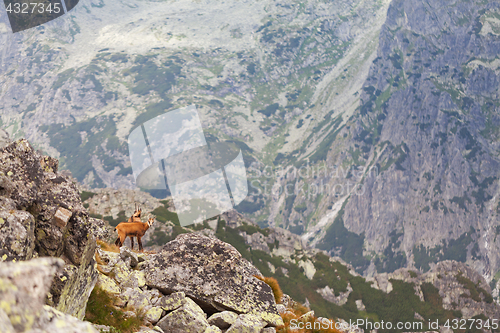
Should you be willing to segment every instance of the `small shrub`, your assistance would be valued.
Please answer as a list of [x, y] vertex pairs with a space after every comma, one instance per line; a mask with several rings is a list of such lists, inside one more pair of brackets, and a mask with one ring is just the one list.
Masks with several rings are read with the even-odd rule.
[[277, 304], [281, 303], [281, 300], [283, 296], [283, 293], [280, 287], [278, 282], [275, 278], [269, 277], [263, 277], [255, 276], [255, 277], [264, 282], [270, 286], [272, 290]]
[[[298, 319], [305, 313], [309, 312], [309, 309], [304, 306], [297, 303], [291, 310], [281, 315], [285, 325], [277, 327], [276, 332], [279, 333], [289, 333], [287, 332], [300, 333], [341, 333], [336, 329], [334, 328], [335, 322], [329, 320], [329, 325], [323, 325], [317, 318], [313, 316], [309, 316], [302, 319]], [[303, 327], [302, 329], [294, 329], [294, 326]], [[328, 326], [328, 328], [324, 327]]]

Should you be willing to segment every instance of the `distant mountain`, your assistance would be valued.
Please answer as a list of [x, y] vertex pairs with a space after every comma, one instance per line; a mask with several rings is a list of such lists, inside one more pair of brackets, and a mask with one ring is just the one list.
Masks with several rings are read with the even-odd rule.
[[[273, 219], [288, 221], [290, 230], [307, 231], [304, 237], [321, 249], [340, 256], [355, 266], [357, 271], [370, 275], [375, 271], [390, 272], [405, 266], [427, 271], [435, 262], [450, 259], [469, 263], [494, 286], [500, 275], [499, 200], [499, 97], [500, 12], [499, 3], [454, 1], [444, 3], [440, 1], [398, 1], [391, 2], [386, 21], [381, 30], [378, 52], [360, 94], [361, 103], [354, 114], [329, 133], [335, 139], [325, 152], [316, 149], [308, 158], [315, 171], [322, 162], [329, 168], [327, 175], [322, 169], [313, 177], [289, 177], [282, 180], [282, 185], [294, 183], [310, 190], [289, 201], [282, 197], [285, 209]], [[318, 196], [308, 196], [314, 189]]]
[[351, 95], [360, 88], [376, 49], [378, 32], [386, 13], [388, 1], [349, 1], [345, 2], [305, 1], [157, 1], [83, 0], [67, 15], [42, 26], [21, 33], [1, 35], [0, 83], [3, 88], [0, 93], [1, 125], [15, 138], [25, 136], [42, 150], [61, 159], [62, 167], [69, 169], [80, 182], [93, 187], [134, 188], [134, 182], [128, 157], [127, 136], [133, 128], [158, 115], [175, 108], [195, 104], [200, 113], [208, 140], [235, 140], [244, 150], [248, 163], [257, 160], [271, 165], [278, 155], [296, 150], [325, 116], [329, 117], [331, 94], [338, 94], [336, 102], [353, 110], [357, 97]]
[[37, 148], [61, 160], [61, 165], [88, 187], [134, 188], [126, 141], [131, 129], [170, 109], [194, 104], [198, 107], [208, 141], [233, 141], [243, 150], [248, 168], [250, 195], [236, 209], [262, 226], [279, 226], [301, 236], [308, 243], [340, 257], [367, 277], [377, 272], [392, 272], [402, 266], [427, 272], [436, 262], [448, 259], [470, 263], [493, 287], [500, 278], [498, 168], [498, 90], [500, 14], [498, 3], [454, 1], [367, 1], [332, 2], [328, 1], [148, 1], [140, 2], [83, 0], [72, 12], [43, 26], [18, 34], [1, 34], [0, 75], [0, 126], [16, 137], [26, 136]]

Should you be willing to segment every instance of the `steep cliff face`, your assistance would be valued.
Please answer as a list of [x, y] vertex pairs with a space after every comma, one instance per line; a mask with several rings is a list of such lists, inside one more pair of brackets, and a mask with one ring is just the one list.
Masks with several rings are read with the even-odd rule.
[[[348, 190], [336, 197], [328, 193], [317, 207], [325, 211], [324, 225], [331, 225], [326, 232], [311, 226], [307, 237], [320, 247], [349, 257], [361, 272], [390, 271], [405, 265], [427, 270], [431, 262], [447, 259], [467, 261], [490, 281], [500, 268], [499, 212], [499, 118], [500, 12], [498, 3], [479, 1], [414, 1], [396, 0], [390, 4], [386, 22], [381, 30], [378, 53], [361, 93], [361, 102], [356, 114], [338, 131], [343, 152], [338, 152], [338, 147], [332, 147], [326, 162], [361, 171], [350, 180], [360, 188]], [[331, 177], [319, 177], [331, 186], [340, 180]]]

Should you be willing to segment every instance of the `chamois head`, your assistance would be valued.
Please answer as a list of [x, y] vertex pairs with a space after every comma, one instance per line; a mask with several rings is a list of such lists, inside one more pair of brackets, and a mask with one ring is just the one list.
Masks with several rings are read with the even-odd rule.
[[152, 226], [153, 225], [155, 221], [155, 217], [154, 216], [152, 217], [151, 218], [151, 214], [148, 215], [148, 220], [147, 222], [148, 228]]
[[133, 214], [129, 219], [128, 222], [141, 222], [141, 215], [142, 211], [140, 207], [136, 203], [135, 205], [135, 210]]

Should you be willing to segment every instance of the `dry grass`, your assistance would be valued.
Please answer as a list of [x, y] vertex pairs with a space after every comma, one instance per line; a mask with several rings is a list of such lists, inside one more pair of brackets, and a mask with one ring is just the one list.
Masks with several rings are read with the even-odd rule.
[[[302, 305], [298, 304], [292, 309], [290, 309], [281, 315], [284, 322], [284, 326], [277, 327], [276, 332], [279, 333], [325, 333], [340, 333], [340, 331], [334, 328], [335, 322], [330, 320], [324, 324], [320, 322], [317, 317], [311, 316], [302, 319], [298, 319], [305, 313], [309, 312], [309, 309], [308, 309]], [[301, 327], [300, 329], [296, 327]]]
[[[340, 331], [334, 328], [335, 322], [330, 320], [327, 322], [321, 323], [316, 316], [307, 316], [306, 318], [298, 319], [303, 315], [310, 311], [308, 308], [296, 302], [293, 307], [281, 315], [284, 322], [284, 326], [277, 327], [277, 333], [321, 333], [340, 333]], [[264, 277], [254, 276], [263, 281], [269, 285], [273, 291], [275, 299], [277, 304], [281, 303], [281, 301], [283, 294], [278, 282], [275, 278], [269, 277]], [[304, 327], [299, 329], [295, 327]]]
[[103, 251], [119, 253], [120, 251], [120, 250], [116, 245], [112, 244], [110, 244], [102, 240], [97, 240], [96, 242], [100, 247]]
[[283, 293], [280, 287], [278, 282], [275, 278], [269, 277], [265, 277], [253, 276], [260, 280], [264, 282], [270, 286], [273, 292], [276, 303], [278, 304], [280, 303], [283, 296]]

